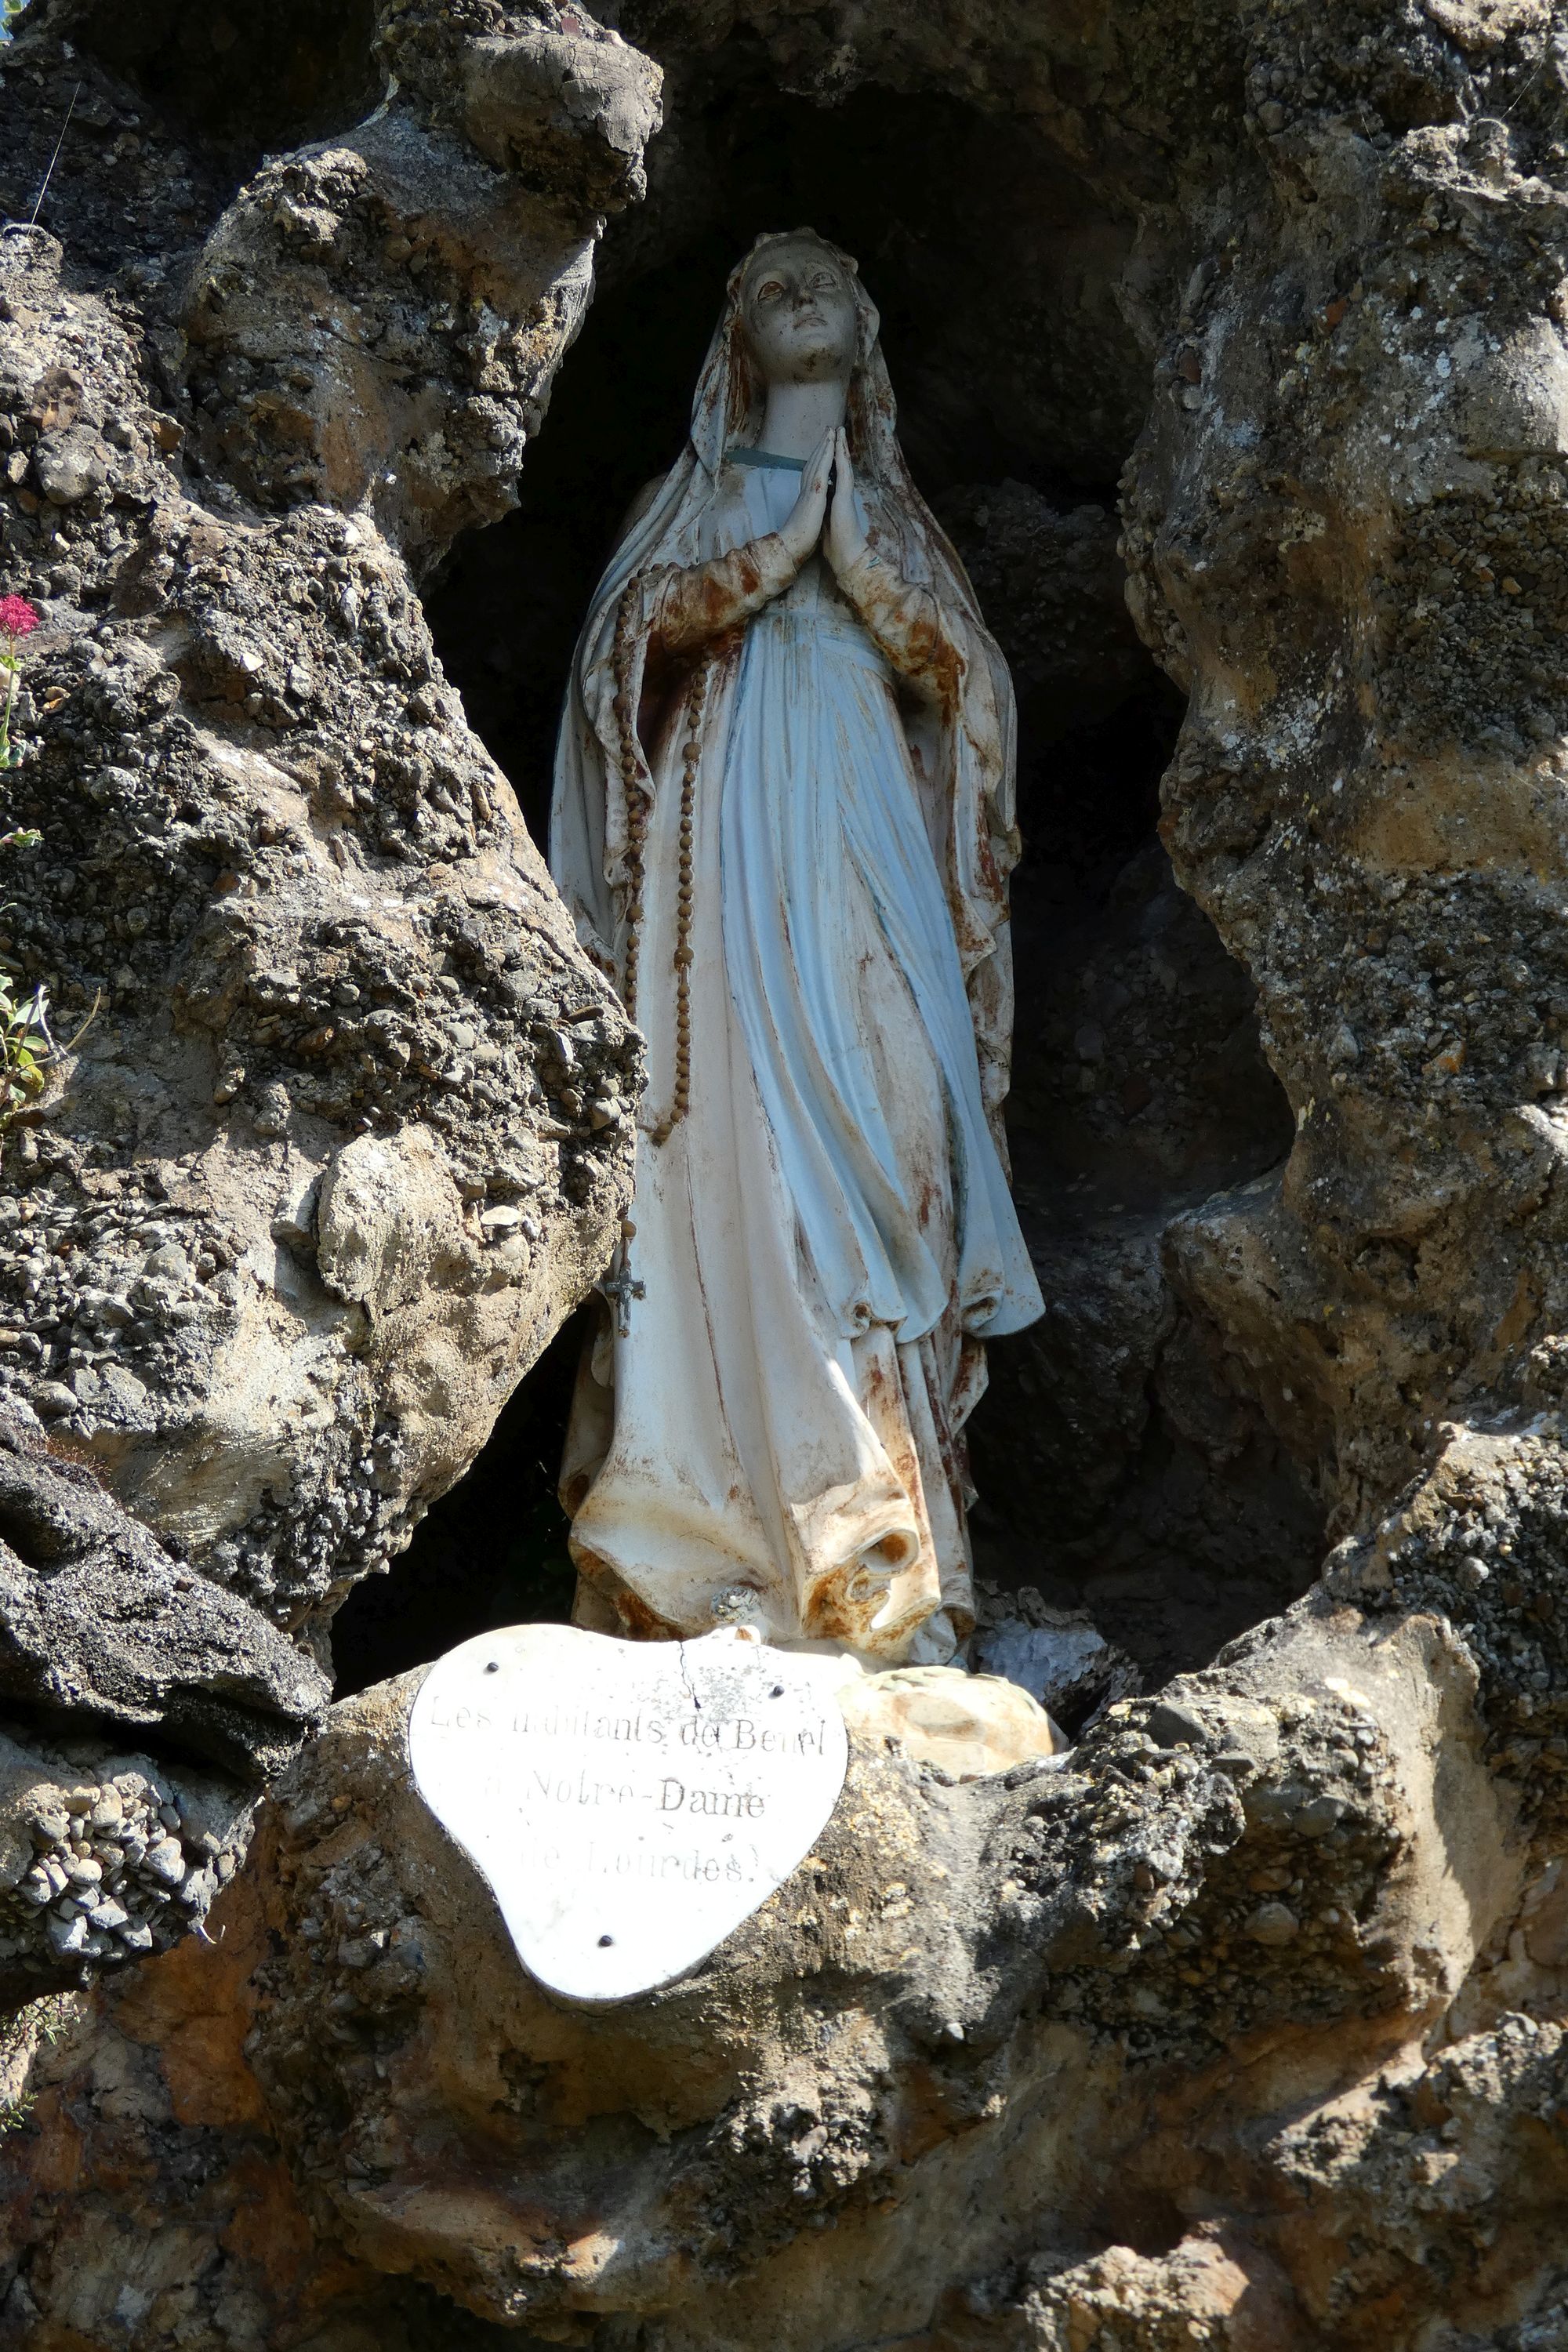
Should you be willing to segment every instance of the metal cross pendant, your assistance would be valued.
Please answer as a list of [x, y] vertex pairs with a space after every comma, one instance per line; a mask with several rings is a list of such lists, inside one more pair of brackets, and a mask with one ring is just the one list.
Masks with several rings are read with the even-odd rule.
[[646, 1284], [633, 1277], [628, 1262], [624, 1259], [618, 1271], [604, 1279], [596, 1286], [602, 1295], [615, 1306], [618, 1336], [630, 1336], [630, 1306], [633, 1299], [641, 1300], [646, 1297]]

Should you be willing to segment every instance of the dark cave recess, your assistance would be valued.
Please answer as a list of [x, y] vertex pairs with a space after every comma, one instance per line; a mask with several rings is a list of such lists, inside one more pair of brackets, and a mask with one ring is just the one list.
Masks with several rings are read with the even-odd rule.
[[376, 0], [222, 0], [196, 14], [182, 0], [142, 0], [130, 8], [121, 0], [88, 0], [79, 12], [79, 38], [104, 66], [136, 87], [164, 118], [237, 182], [256, 168], [265, 154], [328, 136], [368, 114], [382, 97], [382, 82], [372, 58]]
[[[1148, 366], [1116, 303], [1131, 216], [1084, 186], [1031, 124], [979, 116], [955, 99], [865, 89], [833, 109], [769, 89], [758, 50], [738, 38], [670, 81], [668, 131], [652, 151], [648, 203], [610, 228], [601, 250], [600, 288], [505, 522], [463, 541], [426, 592], [442, 660], [542, 838], [557, 712], [575, 632], [626, 503], [674, 458], [729, 270], [760, 231], [808, 222], [854, 252], [878, 303], [910, 466], [967, 562], [1018, 687], [1023, 857], [1014, 892], [1019, 1007], [1011, 1120], [1017, 1193], [1051, 1306], [1037, 1329], [994, 1351], [992, 1393], [973, 1426], [978, 1564], [998, 1582], [1100, 1604], [1153, 1675], [1197, 1658], [1307, 1580], [1317, 1551], [1311, 1493], [1227, 1391], [1222, 1446], [1185, 1424], [1165, 1366], [1173, 1350], [1211, 1364], [1165, 1287], [1158, 1236], [1172, 1213], [1279, 1160], [1289, 1140], [1283, 1099], [1258, 1055], [1248, 983], [1172, 878], [1156, 838], [1159, 781], [1180, 723], [1181, 701], [1134, 636], [1121, 590], [1114, 483], [1147, 400]], [[572, 1580], [553, 1480], [582, 1327], [576, 1318], [524, 1381], [470, 1474], [432, 1510], [394, 1570], [351, 1596], [334, 1628], [341, 1687], [354, 1689], [499, 1622], [566, 1613]], [[350, 123], [373, 102], [369, 0], [324, 13], [288, 0], [210, 16], [194, 32], [160, 0], [131, 17], [89, 0], [79, 10], [84, 42], [186, 128], [206, 168], [233, 184], [261, 154]]]
[[595, 1308], [592, 1302], [574, 1314], [507, 1402], [487, 1446], [468, 1472], [421, 1521], [409, 1548], [385, 1572], [358, 1583], [332, 1622], [331, 1639], [337, 1693], [341, 1697], [418, 1665], [480, 1633], [520, 1622], [566, 1621], [575, 1577], [566, 1552], [567, 1522], [555, 1496], [555, 1482], [579, 1354]]

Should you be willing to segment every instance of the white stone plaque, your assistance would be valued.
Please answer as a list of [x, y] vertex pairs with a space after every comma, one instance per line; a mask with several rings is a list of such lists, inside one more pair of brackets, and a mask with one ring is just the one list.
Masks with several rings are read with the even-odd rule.
[[848, 1741], [834, 1686], [843, 1668], [766, 1647], [726, 1628], [690, 1643], [631, 1643], [554, 1623], [510, 1628], [467, 1642], [432, 1665], [415, 1699], [407, 1735], [416, 1784], [435, 1814], [488, 1881], [524, 1966], [548, 1990], [571, 2000], [607, 2003], [650, 1990], [687, 1974], [791, 1874], [830, 1817], [845, 1776]]

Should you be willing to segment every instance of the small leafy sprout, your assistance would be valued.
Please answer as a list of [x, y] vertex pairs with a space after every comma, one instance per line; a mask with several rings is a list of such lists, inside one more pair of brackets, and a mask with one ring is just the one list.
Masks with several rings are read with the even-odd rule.
[[[49, 1026], [47, 992], [41, 982], [29, 992], [17, 993], [18, 973], [0, 959], [0, 1129], [44, 1088], [46, 1062], [56, 1048]], [[35, 849], [43, 838], [37, 828], [21, 827], [0, 835], [0, 848]], [[0, 627], [5, 626], [8, 609], [23, 603], [18, 598], [0, 599]], [[0, 755], [6, 743], [4, 730], [0, 727]]]
[[38, 614], [27, 600], [14, 593], [0, 597], [0, 672], [5, 679], [4, 705], [0, 711], [0, 771], [15, 765], [16, 756], [10, 742], [10, 727], [20, 669], [19, 645], [38, 625]]
[[[0, 1129], [4, 1129], [26, 1106], [44, 1091], [47, 1063], [61, 1052], [50, 1029], [48, 992], [41, 982], [26, 992], [15, 967], [0, 959]], [[8, 737], [20, 667], [19, 646], [38, 625], [38, 614], [26, 599], [14, 593], [0, 597], [0, 673], [5, 679], [4, 705], [0, 709], [0, 771], [16, 764], [16, 755]], [[28, 850], [40, 846], [43, 836], [37, 828], [22, 826], [0, 834], [0, 849]], [[100, 991], [81, 1027], [63, 1050], [68, 1054], [95, 1017], [102, 998]]]
[[47, 992], [40, 983], [28, 994], [16, 994], [14, 973], [0, 967], [0, 1128], [44, 1089], [45, 1064], [56, 1046], [48, 1024]]

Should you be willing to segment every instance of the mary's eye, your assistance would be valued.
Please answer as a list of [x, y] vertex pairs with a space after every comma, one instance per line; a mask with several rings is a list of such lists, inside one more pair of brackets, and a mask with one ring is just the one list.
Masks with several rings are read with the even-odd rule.
[[831, 273], [825, 270], [815, 274], [811, 281], [813, 288], [837, 291], [837, 280]]
[[779, 280], [769, 280], [763, 282], [756, 290], [755, 299], [761, 302], [773, 301], [779, 299], [784, 289]]

